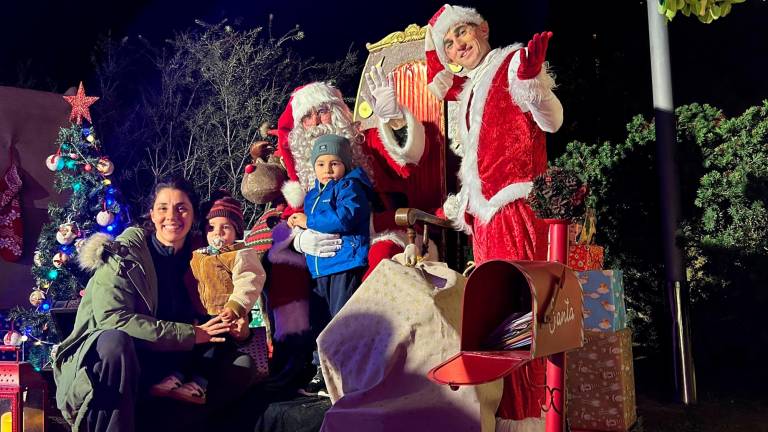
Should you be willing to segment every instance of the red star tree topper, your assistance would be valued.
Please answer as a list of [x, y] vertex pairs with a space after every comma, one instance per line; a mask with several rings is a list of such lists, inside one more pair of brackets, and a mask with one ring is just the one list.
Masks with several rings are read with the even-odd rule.
[[82, 82], [80, 82], [78, 90], [75, 96], [62, 96], [72, 107], [72, 110], [70, 116], [70, 121], [74, 121], [80, 126], [83, 118], [87, 119], [90, 124], [91, 120], [89, 110], [89, 106], [96, 102], [100, 97], [95, 97], [85, 96], [84, 86]]

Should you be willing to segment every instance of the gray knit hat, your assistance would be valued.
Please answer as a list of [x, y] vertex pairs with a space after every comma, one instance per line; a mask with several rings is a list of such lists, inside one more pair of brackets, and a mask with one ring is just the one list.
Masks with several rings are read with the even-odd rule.
[[327, 134], [319, 137], [315, 140], [311, 154], [311, 162], [313, 167], [318, 157], [325, 155], [336, 155], [341, 159], [345, 166], [347, 172], [352, 169], [352, 158], [351, 154], [350, 141], [345, 137], [333, 134]]

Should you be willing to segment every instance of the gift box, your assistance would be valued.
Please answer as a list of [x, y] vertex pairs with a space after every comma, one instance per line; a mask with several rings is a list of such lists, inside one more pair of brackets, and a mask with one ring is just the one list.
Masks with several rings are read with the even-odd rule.
[[597, 270], [602, 269], [604, 260], [604, 249], [600, 246], [584, 244], [571, 244], [569, 248], [567, 265], [576, 271], [580, 271]]
[[636, 408], [631, 337], [630, 329], [624, 329], [616, 332], [598, 333], [587, 333], [584, 347], [566, 354], [567, 373], [566, 377], [567, 397], [567, 415], [572, 430], [613, 431], [626, 431], [636, 422]]
[[584, 297], [583, 307], [584, 321], [584, 329], [588, 332], [613, 332], [626, 328], [626, 312], [624, 298], [622, 270], [591, 270], [582, 272], [577, 272], [577, 276], [582, 286]]

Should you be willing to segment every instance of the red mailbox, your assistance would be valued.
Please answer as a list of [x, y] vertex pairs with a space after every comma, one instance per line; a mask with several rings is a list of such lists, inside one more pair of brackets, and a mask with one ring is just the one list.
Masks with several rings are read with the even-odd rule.
[[[559, 262], [494, 260], [482, 264], [473, 271], [466, 284], [462, 308], [461, 352], [431, 370], [427, 376], [435, 382], [454, 386], [480, 384], [493, 381], [504, 376], [532, 359], [579, 348], [583, 345], [582, 292], [580, 284], [572, 270]], [[532, 312], [532, 335], [530, 347], [506, 351], [489, 351], [482, 348], [486, 337], [514, 312], [526, 312]]]

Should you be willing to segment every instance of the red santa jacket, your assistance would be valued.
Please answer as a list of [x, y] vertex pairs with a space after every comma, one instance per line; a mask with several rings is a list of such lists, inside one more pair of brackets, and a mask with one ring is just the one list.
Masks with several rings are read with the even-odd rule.
[[[462, 216], [465, 212], [486, 224], [504, 205], [527, 196], [532, 187], [532, 179], [546, 170], [547, 164], [545, 134], [539, 124], [555, 124], [557, 129], [562, 120], [562, 107], [551, 92], [553, 81], [544, 71], [542, 76], [523, 82], [516, 78], [516, 52], [519, 46], [511, 46], [491, 53], [482, 67], [486, 69], [476, 81], [469, 80], [461, 95], [458, 126], [463, 150], [463, 158], [459, 174], [462, 186], [459, 196], [460, 207], [456, 223], [466, 231], [471, 231]], [[551, 96], [556, 103], [554, 107], [545, 106], [544, 113], [537, 113], [538, 103]]]

